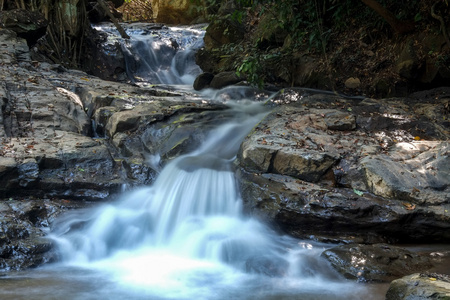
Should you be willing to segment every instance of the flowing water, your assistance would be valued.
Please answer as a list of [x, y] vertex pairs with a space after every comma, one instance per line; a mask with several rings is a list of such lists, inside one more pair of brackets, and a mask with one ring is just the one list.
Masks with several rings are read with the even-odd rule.
[[[233, 162], [241, 141], [251, 129], [267, 112], [262, 104], [248, 100], [245, 90], [234, 89], [233, 93], [220, 93], [220, 101], [228, 101], [235, 118], [211, 131], [201, 147], [192, 153], [174, 159], [163, 168], [153, 185], [124, 192], [119, 200], [93, 209], [73, 212], [64, 216], [54, 226], [57, 230], [52, 233], [61, 255], [61, 262], [35, 270], [9, 274], [1, 279], [0, 299], [362, 299], [382, 299], [375, 286], [369, 287], [345, 280], [338, 276], [320, 256], [321, 252], [329, 246], [279, 235], [258, 221], [243, 215], [242, 204], [233, 170]], [[141, 80], [155, 83], [190, 84], [198, 71], [196, 66], [182, 64], [191, 54], [189, 47], [198, 47], [198, 41], [192, 39], [185, 45], [179, 38], [176, 43], [183, 54], [173, 53], [165, 57], [153, 51], [141, 52], [150, 47], [164, 48], [168, 41], [150, 37], [151, 42], [137, 32], [129, 44], [124, 45], [124, 51], [146, 63], [130, 63], [129, 71]], [[163, 61], [167, 64], [156, 67], [155, 63]], [[233, 100], [236, 94], [240, 95], [238, 100]]]

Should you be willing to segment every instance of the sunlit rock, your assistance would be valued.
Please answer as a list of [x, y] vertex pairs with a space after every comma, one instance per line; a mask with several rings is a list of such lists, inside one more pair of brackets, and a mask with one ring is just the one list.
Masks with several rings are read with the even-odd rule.
[[323, 252], [322, 255], [329, 260], [333, 267], [347, 278], [364, 282], [388, 282], [405, 275], [420, 271], [425, 271], [433, 266], [429, 257], [418, 254], [399, 247], [385, 244], [375, 244], [373, 245], [343, 245], [332, 248]]
[[392, 281], [386, 295], [386, 300], [399, 300], [416, 299], [425, 300], [429, 299], [438, 300], [445, 300], [450, 298], [450, 280], [449, 275], [432, 273], [414, 273], [416, 274], [409, 275], [396, 280]]
[[[394, 148], [388, 155], [369, 156], [361, 160], [361, 166], [365, 176], [369, 190], [375, 194], [385, 197], [409, 201], [419, 204], [441, 204], [448, 203], [450, 198], [450, 193], [448, 189], [450, 174], [450, 158], [448, 154], [450, 150], [450, 146], [448, 142], [436, 143], [438, 142], [421, 143], [427, 148], [422, 151], [416, 152], [412, 157], [404, 156], [402, 159], [401, 154], [394, 153], [398, 149], [402, 151], [401, 147]], [[406, 149], [410, 147], [414, 150], [414, 146], [405, 145]]]
[[197, 10], [195, 2], [187, 0], [152, 0], [151, 2], [153, 11], [153, 15], [156, 22], [170, 24], [189, 24], [197, 18], [203, 14], [202, 10]]
[[[368, 243], [403, 241], [443, 241], [448, 238], [450, 200], [448, 183], [449, 173], [448, 142], [446, 142], [445, 111], [441, 109], [445, 103], [448, 92], [438, 89], [428, 92], [427, 96], [412, 95], [410, 99], [362, 99], [341, 97], [324, 93], [312, 95], [310, 90], [295, 89], [278, 94], [272, 101], [278, 105], [268, 116], [259, 123], [243, 142], [238, 154], [240, 183], [245, 207], [248, 213], [272, 223], [289, 233], [299, 237], [311, 237], [327, 241], [352, 241]], [[422, 117], [425, 111], [427, 118]]]

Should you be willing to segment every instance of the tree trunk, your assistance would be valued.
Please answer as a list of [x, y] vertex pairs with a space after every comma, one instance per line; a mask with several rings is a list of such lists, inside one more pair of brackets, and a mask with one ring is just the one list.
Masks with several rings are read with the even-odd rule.
[[404, 21], [398, 20], [394, 14], [385, 8], [379, 3], [375, 0], [360, 0], [376, 12], [391, 26], [395, 33], [401, 34], [413, 31], [414, 29], [414, 22], [410, 21]]

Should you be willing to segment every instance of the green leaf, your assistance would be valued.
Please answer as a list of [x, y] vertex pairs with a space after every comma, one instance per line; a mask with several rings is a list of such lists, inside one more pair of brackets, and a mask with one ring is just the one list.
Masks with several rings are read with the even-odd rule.
[[355, 189], [353, 189], [353, 192], [359, 196], [362, 196], [363, 194], [363, 192]]

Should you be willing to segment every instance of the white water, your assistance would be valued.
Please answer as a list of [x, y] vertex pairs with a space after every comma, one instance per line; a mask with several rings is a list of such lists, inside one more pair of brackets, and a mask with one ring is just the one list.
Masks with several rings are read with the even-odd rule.
[[[243, 215], [242, 204], [233, 170], [233, 162], [241, 141], [266, 112], [263, 105], [249, 101], [233, 101], [234, 95], [246, 98], [248, 90], [232, 89], [213, 96], [229, 103], [235, 116], [234, 120], [220, 126], [211, 132], [201, 147], [193, 153], [179, 157], [166, 165], [153, 185], [124, 193], [118, 201], [91, 210], [77, 211], [67, 215], [53, 226], [58, 229], [51, 234], [58, 246], [63, 261], [38, 270], [13, 274], [1, 281], [0, 299], [240, 299], [352, 299], [371, 298], [372, 293], [355, 283], [346, 281], [339, 277], [319, 255], [327, 246], [278, 235], [269, 228], [256, 220]], [[173, 58], [167, 73], [155, 71], [165, 78], [163, 82], [180, 83], [170, 81], [175, 66]]]
[[[54, 226], [60, 230], [52, 236], [60, 247], [63, 263], [58, 267], [61, 272], [65, 269], [86, 273], [87, 277], [108, 288], [84, 286], [87, 290], [92, 289], [92, 299], [117, 299], [125, 297], [129, 299], [294, 299], [359, 299], [364, 290], [355, 284], [340, 279], [320, 257], [325, 245], [314, 244], [278, 235], [257, 220], [242, 216], [242, 205], [232, 167], [232, 162], [242, 140], [264, 113], [264, 109], [260, 104], [247, 102], [230, 108], [235, 110], [235, 120], [219, 127], [211, 133], [201, 148], [193, 153], [179, 157], [166, 165], [153, 185], [125, 193], [117, 203], [107, 204], [91, 211], [77, 212], [68, 216]], [[82, 290], [68, 298], [75, 299], [86, 299], [86, 294]]]
[[144, 32], [139, 30], [130, 33], [131, 39], [122, 43], [122, 48], [127, 68], [128, 77], [134, 82], [142, 82], [146, 84], [187, 84], [192, 85], [197, 75], [201, 74], [201, 70], [195, 63], [195, 51], [203, 45], [203, 38], [204, 32], [196, 29], [181, 27], [172, 27], [153, 31], [153, 33]]

